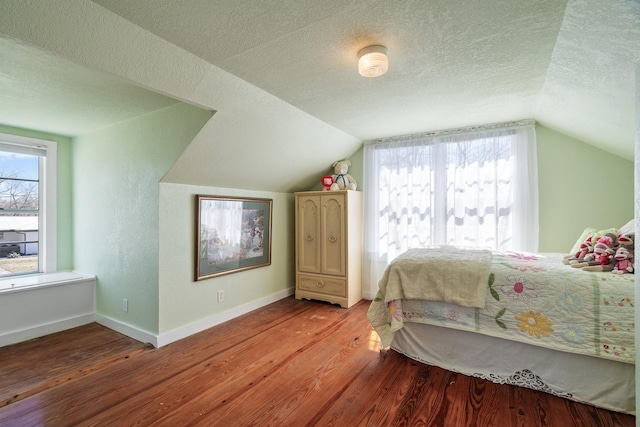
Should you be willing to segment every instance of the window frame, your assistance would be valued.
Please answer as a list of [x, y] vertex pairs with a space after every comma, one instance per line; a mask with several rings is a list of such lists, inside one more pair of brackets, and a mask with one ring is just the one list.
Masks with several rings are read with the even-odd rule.
[[40, 155], [38, 166], [39, 179], [38, 202], [38, 272], [16, 273], [0, 277], [0, 279], [14, 277], [27, 274], [40, 274], [53, 272], [57, 271], [57, 258], [56, 254], [57, 238], [57, 143], [54, 141], [31, 137], [0, 133], [0, 142], [21, 147], [35, 149], [39, 151], [45, 151], [45, 155]]

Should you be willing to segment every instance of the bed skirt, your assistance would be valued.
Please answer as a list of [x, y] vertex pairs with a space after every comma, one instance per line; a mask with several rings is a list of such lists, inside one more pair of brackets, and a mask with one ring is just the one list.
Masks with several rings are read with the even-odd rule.
[[561, 397], [614, 411], [635, 415], [635, 365], [599, 358], [563, 352], [464, 331], [417, 323], [405, 323], [403, 328], [395, 333], [391, 348], [414, 360], [471, 376], [483, 378], [496, 383], [517, 385], [549, 393]]

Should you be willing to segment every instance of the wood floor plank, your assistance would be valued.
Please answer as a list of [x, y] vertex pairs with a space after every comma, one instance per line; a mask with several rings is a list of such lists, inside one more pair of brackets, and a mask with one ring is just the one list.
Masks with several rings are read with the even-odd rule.
[[[466, 403], [466, 399], [461, 402], [452, 401], [449, 389], [451, 385], [457, 383], [458, 374], [452, 372], [436, 369], [432, 367], [424, 367], [419, 376], [415, 377], [411, 393], [404, 397], [401, 407], [396, 413], [390, 425], [413, 425], [423, 422], [427, 425], [451, 425], [460, 424], [460, 419], [464, 414], [459, 407]], [[458, 404], [457, 411], [452, 409], [452, 404]]]
[[420, 414], [416, 406], [419, 401], [425, 404], [428, 409], [424, 414], [429, 425], [438, 425], [444, 417], [442, 412], [446, 413], [446, 405], [444, 411], [439, 410], [447, 403], [445, 394], [440, 391], [450, 382], [450, 377], [453, 373], [445, 371], [436, 371], [436, 374], [444, 373], [444, 375], [433, 375], [434, 371], [429, 366], [407, 359], [402, 363], [413, 370], [394, 380], [403, 386], [401, 390], [390, 394], [388, 401], [393, 404], [388, 408], [380, 407], [379, 416], [384, 416], [381, 421], [390, 426], [405, 425], [415, 416]]
[[[103, 413], [108, 414], [108, 409], [120, 406], [126, 406], [128, 402], [138, 396], [144, 396], [156, 386], [166, 387], [166, 381], [203, 362], [208, 358], [244, 342], [250, 337], [281, 323], [295, 320], [300, 313], [310, 309], [303, 304], [294, 304], [295, 310], [276, 310], [280, 305], [276, 304], [267, 311], [244, 317], [234, 324], [225, 324], [214, 328], [218, 334], [212, 339], [211, 330], [186, 338], [184, 344], [167, 346], [130, 359], [113, 372], [106, 370], [97, 373], [81, 383], [73, 382], [59, 387], [54, 391], [39, 393], [40, 412], [55, 425], [75, 425]], [[32, 416], [30, 407], [21, 412], [12, 412], [11, 416], [20, 422]], [[134, 416], [124, 410], [119, 412], [123, 415]], [[20, 408], [14, 404], [11, 409], [16, 411]], [[0, 423], [4, 414], [0, 410]]]
[[[89, 373], [117, 360], [129, 358], [149, 347], [133, 339], [117, 333], [103, 326], [94, 323], [81, 328], [76, 328], [17, 344], [0, 348], [0, 378], [4, 378], [0, 384], [0, 407], [4, 406]], [[96, 364], [96, 360], [102, 361]]]
[[[322, 317], [315, 314], [304, 317], [289, 325], [283, 325], [283, 329], [270, 331], [268, 335], [257, 337], [253, 340], [261, 340], [255, 347], [256, 351], [243, 353], [252, 361], [249, 366], [259, 368], [250, 371], [234, 369], [220, 379], [219, 388], [200, 391], [187, 407], [195, 409], [169, 415], [164, 421], [167, 425], [180, 425], [197, 421], [190, 418], [190, 414], [197, 414], [199, 419], [215, 413], [217, 421], [222, 423], [226, 413], [230, 413], [233, 420], [239, 423], [238, 414], [242, 414], [243, 419], [250, 417], [255, 406], [259, 406], [262, 399], [258, 394], [262, 390], [267, 389], [267, 395], [264, 399], [274, 399], [283, 391], [291, 387], [290, 379], [297, 383], [301, 381], [295, 373], [293, 379], [287, 371], [292, 368], [296, 368], [301, 356], [313, 351], [313, 347], [343, 321], [348, 312], [334, 307], [325, 312]], [[272, 384], [283, 380], [288, 381], [286, 385], [280, 388]], [[247, 395], [251, 396], [248, 409], [243, 407]]]
[[341, 390], [354, 380], [363, 367], [374, 355], [360, 350], [370, 333], [368, 323], [365, 318], [350, 317], [346, 320], [323, 332], [322, 340], [313, 342], [301, 351], [285, 365], [280, 366], [269, 379], [256, 388], [250, 390], [238, 399], [238, 406], [224, 411], [220, 420], [223, 425], [227, 420], [230, 424], [239, 412], [248, 425], [260, 425], [286, 423], [293, 425], [305, 425], [311, 420], [318, 409], [318, 401], [331, 402], [340, 398]]
[[[168, 379], [157, 385], [158, 390], [149, 390], [154, 400], [146, 401], [146, 405], [153, 413], [142, 412], [136, 396], [111, 414], [114, 420], [124, 414], [135, 413], [150, 423], [162, 418], [166, 424], [181, 425], [192, 422], [198, 418], [216, 412], [216, 418], [220, 417], [220, 412], [246, 390], [254, 390], [278, 374], [278, 367], [290, 364], [297, 354], [304, 351], [306, 346], [315, 342], [324, 329], [339, 322], [346, 314], [343, 309], [334, 308], [327, 312], [323, 320], [314, 319], [315, 315], [300, 315], [265, 332], [260, 333], [225, 351], [208, 358], [199, 365]], [[99, 416], [109, 415], [109, 411]], [[192, 384], [197, 377], [197, 384]]]
[[400, 379], [407, 378], [414, 378], [424, 366], [408, 359], [393, 351], [380, 353], [376, 346], [369, 349], [375, 354], [359, 375], [342, 394], [342, 398], [332, 403], [331, 407], [323, 407], [318, 413], [318, 417], [313, 420], [317, 425], [328, 426], [342, 426], [350, 424], [366, 426], [389, 425], [390, 421], [389, 417], [399, 405], [398, 397], [406, 394], [407, 383]]
[[[393, 351], [379, 352], [379, 340], [366, 320], [367, 301], [346, 310], [326, 303], [286, 299], [159, 349], [148, 349], [125, 359], [109, 360], [111, 355], [128, 347], [117, 338], [119, 334], [93, 326], [66, 334], [47, 337], [41, 353], [63, 362], [61, 372], [82, 372], [65, 381], [34, 390], [31, 396], [0, 408], [0, 426], [74, 426], [143, 425], [174, 426], [178, 425], [343, 426], [395, 426], [406, 425], [445, 426], [635, 426], [635, 417], [608, 411], [520, 387], [496, 384], [413, 361]], [[5, 368], [0, 386], [13, 391], [11, 370]], [[38, 345], [28, 342], [12, 352], [35, 351]], [[29, 363], [38, 365], [38, 358], [30, 354]], [[11, 360], [6, 366], [15, 366], [16, 360]]]
[[[486, 427], [495, 426], [505, 415], [499, 411], [504, 411], [504, 403], [509, 401], [509, 389], [488, 381], [478, 378], [469, 378], [469, 401], [467, 407], [467, 425], [471, 426]], [[513, 409], [507, 407], [508, 411], [512, 413]]]

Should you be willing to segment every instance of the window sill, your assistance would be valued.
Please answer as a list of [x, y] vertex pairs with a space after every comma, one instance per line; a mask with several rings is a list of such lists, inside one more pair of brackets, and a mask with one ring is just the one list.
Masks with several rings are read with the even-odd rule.
[[35, 274], [20, 276], [16, 276], [0, 279], [0, 293], [6, 293], [26, 291], [38, 288], [63, 285], [71, 283], [86, 281], [94, 281], [96, 276], [72, 271], [62, 271], [60, 272]]

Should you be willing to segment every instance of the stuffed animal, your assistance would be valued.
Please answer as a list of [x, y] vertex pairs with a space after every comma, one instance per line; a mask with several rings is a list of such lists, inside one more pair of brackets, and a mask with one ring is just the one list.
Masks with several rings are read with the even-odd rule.
[[585, 256], [584, 260], [587, 265], [576, 264], [572, 267], [580, 266], [587, 271], [602, 271], [600, 272], [612, 271], [616, 261], [614, 256], [618, 247], [617, 236], [611, 233], [607, 233], [606, 235], [598, 238], [592, 254]]
[[621, 247], [624, 247], [632, 253], [634, 249], [635, 231], [631, 228], [627, 228], [629, 227], [625, 226], [619, 230], [618, 235], [618, 242]]
[[616, 261], [616, 263], [612, 271], [614, 273], [618, 274], [633, 273], [634, 271], [632, 259], [633, 257], [633, 253], [629, 251], [626, 247], [622, 246], [618, 248], [614, 257]]
[[584, 258], [589, 254], [593, 252], [592, 236], [588, 236], [587, 239], [580, 244], [578, 252], [573, 255], [567, 255], [563, 260], [564, 263], [568, 265], [577, 263], [584, 262]]
[[593, 252], [593, 250], [592, 237], [590, 236], [581, 244], [579, 250], [574, 256], [578, 259], [583, 259], [589, 254]]
[[352, 176], [347, 173], [349, 165], [350, 167], [352, 163], [348, 160], [340, 160], [342, 161], [337, 161], [332, 164], [335, 173], [332, 175], [333, 179], [333, 183], [330, 188], [332, 191], [339, 190], [356, 190], [357, 186], [357, 182]]
[[328, 191], [330, 190], [332, 185], [333, 185], [333, 178], [331, 175], [327, 175], [322, 177], [321, 182], [323, 186], [322, 192], [323, 191]]
[[635, 230], [633, 226], [633, 220], [632, 220], [620, 229], [618, 233], [618, 238], [619, 248], [616, 252], [615, 256], [616, 262], [613, 272], [618, 274], [633, 273], [634, 271], [633, 262], [635, 243]]

